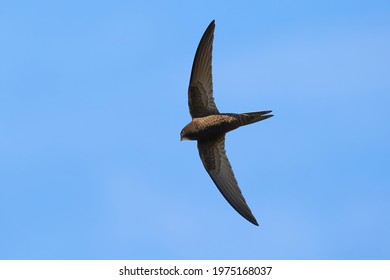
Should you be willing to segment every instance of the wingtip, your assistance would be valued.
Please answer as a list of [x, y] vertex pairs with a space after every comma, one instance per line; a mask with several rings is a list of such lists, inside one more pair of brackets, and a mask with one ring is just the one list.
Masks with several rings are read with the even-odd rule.
[[246, 219], [254, 225], [257, 226], [259, 226], [258, 222], [257, 221], [253, 216], [251, 219]]

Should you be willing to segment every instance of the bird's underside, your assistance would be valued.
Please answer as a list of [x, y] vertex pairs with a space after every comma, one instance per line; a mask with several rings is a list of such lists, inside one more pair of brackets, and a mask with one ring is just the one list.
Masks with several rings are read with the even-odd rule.
[[188, 93], [188, 100], [189, 108], [192, 120], [188, 125], [184, 127], [181, 133], [181, 140], [197, 140], [198, 144], [199, 155], [206, 170], [221, 193], [233, 208], [242, 216], [253, 224], [258, 225], [256, 220], [246, 202], [242, 194], [225, 151], [225, 134], [241, 126], [257, 122], [272, 117], [269, 110], [239, 114], [228, 113], [224, 114], [219, 113], [213, 97], [212, 72], [212, 51], [213, 35], [215, 27], [214, 21], [212, 21], [206, 30], [200, 42], [194, 58]]
[[267, 115], [272, 111], [261, 111], [259, 112], [255, 112], [240, 114], [229, 113], [213, 115], [206, 116], [204, 117], [194, 118], [184, 129], [190, 132], [187, 140], [209, 140], [222, 135], [239, 127], [253, 123], [270, 117], [273, 115]]

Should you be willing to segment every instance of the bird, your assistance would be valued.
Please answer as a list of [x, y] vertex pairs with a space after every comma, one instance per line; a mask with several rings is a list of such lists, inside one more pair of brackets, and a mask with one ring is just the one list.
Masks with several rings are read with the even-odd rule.
[[215, 103], [213, 95], [212, 66], [212, 53], [215, 25], [215, 20], [213, 20], [206, 29], [201, 39], [195, 54], [191, 72], [188, 93], [188, 104], [190, 113], [192, 120], [181, 131], [180, 136], [180, 140], [196, 140], [200, 158], [207, 172], [223, 196], [227, 201], [240, 215], [253, 224], [257, 226], [259, 225], [255, 217], [247, 204], [245, 199], [240, 189], [225, 151], [225, 134], [242, 126], [261, 121], [271, 117], [271, 110], [253, 112], [237, 114], [233, 113], [220, 113]]

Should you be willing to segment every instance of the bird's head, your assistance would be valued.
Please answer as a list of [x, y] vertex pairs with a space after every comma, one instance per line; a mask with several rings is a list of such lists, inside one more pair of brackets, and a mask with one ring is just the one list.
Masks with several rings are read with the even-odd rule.
[[192, 122], [191, 122], [183, 128], [180, 134], [180, 140], [195, 140], [194, 135], [194, 126]]
[[180, 134], [180, 138], [181, 142], [183, 140], [191, 140], [187, 137], [185, 129], [182, 129], [181, 133]]

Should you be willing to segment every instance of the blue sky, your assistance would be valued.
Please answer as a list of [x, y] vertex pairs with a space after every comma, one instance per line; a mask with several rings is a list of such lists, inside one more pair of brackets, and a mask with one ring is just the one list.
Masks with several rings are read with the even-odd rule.
[[[0, 259], [390, 259], [390, 5], [388, 1], [322, 1], [213, 1], [109, 1], [8, 1], [0, 3]], [[187, 90], [191, 66], [197, 45], [206, 27], [214, 18], [216, 22], [213, 63], [215, 101], [221, 112], [243, 112], [272, 109], [275, 117], [234, 131], [227, 136], [226, 150], [241, 188], [260, 225], [255, 227], [237, 214], [222, 197], [203, 168], [194, 142], [179, 142], [180, 129], [190, 121], [187, 104]]]

